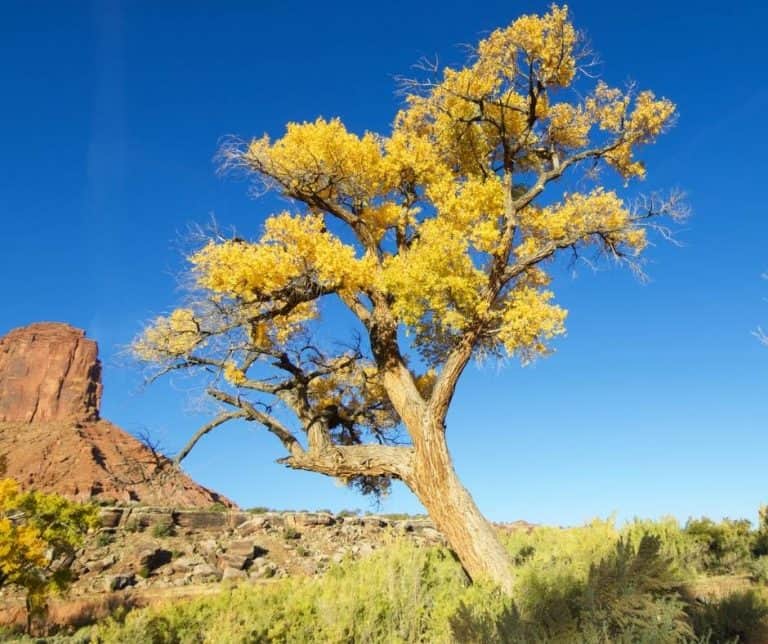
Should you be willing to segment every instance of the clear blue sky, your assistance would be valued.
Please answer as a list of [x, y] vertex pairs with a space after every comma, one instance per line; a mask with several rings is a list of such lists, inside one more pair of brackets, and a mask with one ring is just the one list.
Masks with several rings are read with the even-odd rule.
[[[478, 6], [432, 0], [371, 3], [290, 1], [154, 2], [4, 0], [0, 9], [0, 48], [2, 64], [0, 203], [2, 226], [0, 333], [36, 320], [62, 320], [83, 328], [100, 343], [105, 382], [103, 415], [130, 431], [148, 430], [172, 451], [203, 421], [183, 379], [142, 389], [140, 373], [120, 353], [147, 319], [170, 308], [180, 296], [177, 283], [186, 227], [214, 216], [246, 236], [256, 236], [264, 216], [280, 205], [275, 199], [250, 200], [244, 183], [216, 176], [212, 159], [221, 135], [279, 135], [285, 122], [338, 115], [355, 131], [387, 131], [398, 105], [392, 76], [405, 73], [420, 56], [438, 54], [446, 63], [461, 61], [458, 43], [467, 43], [523, 13], [546, 11], [546, 3], [486, 0]], [[568, 333], [553, 356], [530, 367], [469, 367], [449, 418], [449, 437], [460, 475], [490, 519], [572, 524], [597, 516], [755, 516], [758, 504], [768, 502], [768, 351], [750, 334], [761, 322], [768, 327], [768, 250], [768, 220], [765, 201], [768, 89], [765, 3], [733, 1], [612, 3], [585, 0], [572, 5], [577, 25], [586, 30], [605, 64], [601, 74], [612, 85], [630, 79], [678, 102], [678, 126], [645, 154], [650, 173], [642, 189], [685, 188], [695, 215], [679, 234], [683, 248], [660, 245], [649, 250], [651, 283], [642, 286], [628, 272], [610, 268], [558, 276], [558, 300], [570, 310]], [[368, 501], [320, 476], [286, 471], [272, 461], [282, 454], [270, 438], [249, 427], [230, 426], [205, 441], [186, 463], [191, 475], [243, 504], [290, 508], [368, 508]], [[383, 505], [385, 511], [419, 511], [419, 504], [400, 487]]]

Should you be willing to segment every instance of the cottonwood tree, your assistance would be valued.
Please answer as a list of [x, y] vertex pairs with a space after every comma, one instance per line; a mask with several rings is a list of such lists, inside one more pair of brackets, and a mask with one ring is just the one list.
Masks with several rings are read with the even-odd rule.
[[[545, 16], [524, 16], [480, 42], [462, 69], [445, 68], [434, 79], [404, 80], [405, 104], [388, 135], [351, 133], [338, 118], [288, 124], [283, 137], [229, 143], [222, 148], [223, 166], [249, 172], [261, 186], [292, 200], [291, 210], [267, 217], [261, 238], [253, 240], [213, 238], [189, 257], [194, 284], [188, 304], [154, 321], [134, 343], [137, 355], [165, 372], [196, 369], [210, 375], [208, 394], [221, 405], [221, 413], [200, 429], [176, 458], [179, 463], [205, 433], [231, 420], [247, 420], [271, 432], [286, 450], [283, 465], [339, 478], [366, 491], [381, 491], [393, 478], [402, 481], [418, 497], [473, 579], [488, 577], [509, 592], [514, 579], [505, 549], [455, 473], [446, 440], [446, 416], [459, 378], [471, 359], [516, 356], [525, 362], [548, 352], [548, 341], [564, 332], [566, 311], [553, 301], [548, 271], [558, 255], [602, 254], [636, 268], [657, 216], [679, 216], [679, 201], [650, 199], [641, 210], [630, 208], [616, 192], [597, 185], [599, 168], [609, 167], [624, 181], [643, 178], [646, 169], [635, 153], [662, 133], [674, 117], [675, 105], [649, 91], [619, 90], [579, 74], [585, 50], [565, 7], [553, 6]], [[322, 320], [331, 300], [343, 304], [357, 322], [341, 330], [338, 315]], [[564, 191], [565, 176], [577, 173], [583, 190]], [[337, 344], [317, 340], [323, 335], [344, 331]]]

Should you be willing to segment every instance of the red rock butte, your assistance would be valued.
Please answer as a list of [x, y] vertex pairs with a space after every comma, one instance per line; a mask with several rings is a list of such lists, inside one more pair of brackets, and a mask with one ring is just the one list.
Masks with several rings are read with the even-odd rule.
[[99, 416], [102, 387], [97, 342], [85, 337], [84, 331], [63, 323], [41, 322], [13, 330], [0, 339], [0, 455], [6, 476], [17, 479], [24, 488], [55, 492], [76, 500], [96, 500], [120, 502], [138, 502], [166, 507], [205, 507], [217, 503], [233, 508], [233, 503], [217, 493], [199, 485], [172, 465], [169, 460], [126, 432]]
[[46, 422], [62, 420], [97, 420], [102, 390], [101, 379], [101, 365], [97, 357], [98, 349], [96, 342], [85, 337], [85, 332], [65, 324], [42, 322], [14, 330], [0, 340], [0, 422]]

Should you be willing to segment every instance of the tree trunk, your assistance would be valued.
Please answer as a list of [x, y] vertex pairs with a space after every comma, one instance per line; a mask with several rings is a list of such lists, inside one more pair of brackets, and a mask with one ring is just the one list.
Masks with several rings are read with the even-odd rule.
[[512, 593], [514, 578], [510, 557], [491, 525], [480, 512], [468, 491], [464, 488], [455, 472], [447, 447], [443, 430], [428, 427], [415, 442], [415, 452], [413, 474], [407, 482], [426, 509], [435, 526], [444, 536], [473, 581], [487, 579], [500, 586], [507, 595]]

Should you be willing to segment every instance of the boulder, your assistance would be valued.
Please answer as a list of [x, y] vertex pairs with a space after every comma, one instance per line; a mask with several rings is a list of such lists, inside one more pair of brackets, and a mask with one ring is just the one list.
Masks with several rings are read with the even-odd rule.
[[136, 578], [134, 573], [126, 573], [111, 576], [106, 579], [106, 589], [109, 591], [120, 591], [136, 584]]
[[218, 556], [218, 563], [221, 568], [233, 568], [243, 570], [249, 568], [255, 558], [262, 556], [268, 552], [257, 546], [250, 540], [233, 541], [226, 546], [226, 551]]
[[237, 527], [237, 532], [243, 536], [247, 536], [264, 531], [270, 527], [270, 523], [268, 517], [256, 517], [246, 521]]
[[236, 568], [232, 567], [226, 567], [223, 571], [221, 579], [224, 581], [229, 580], [243, 580], [248, 578], [248, 573], [241, 569]]
[[138, 563], [140, 570], [151, 572], [172, 561], [172, 554], [170, 551], [160, 548], [148, 548], [141, 551], [138, 556]]

